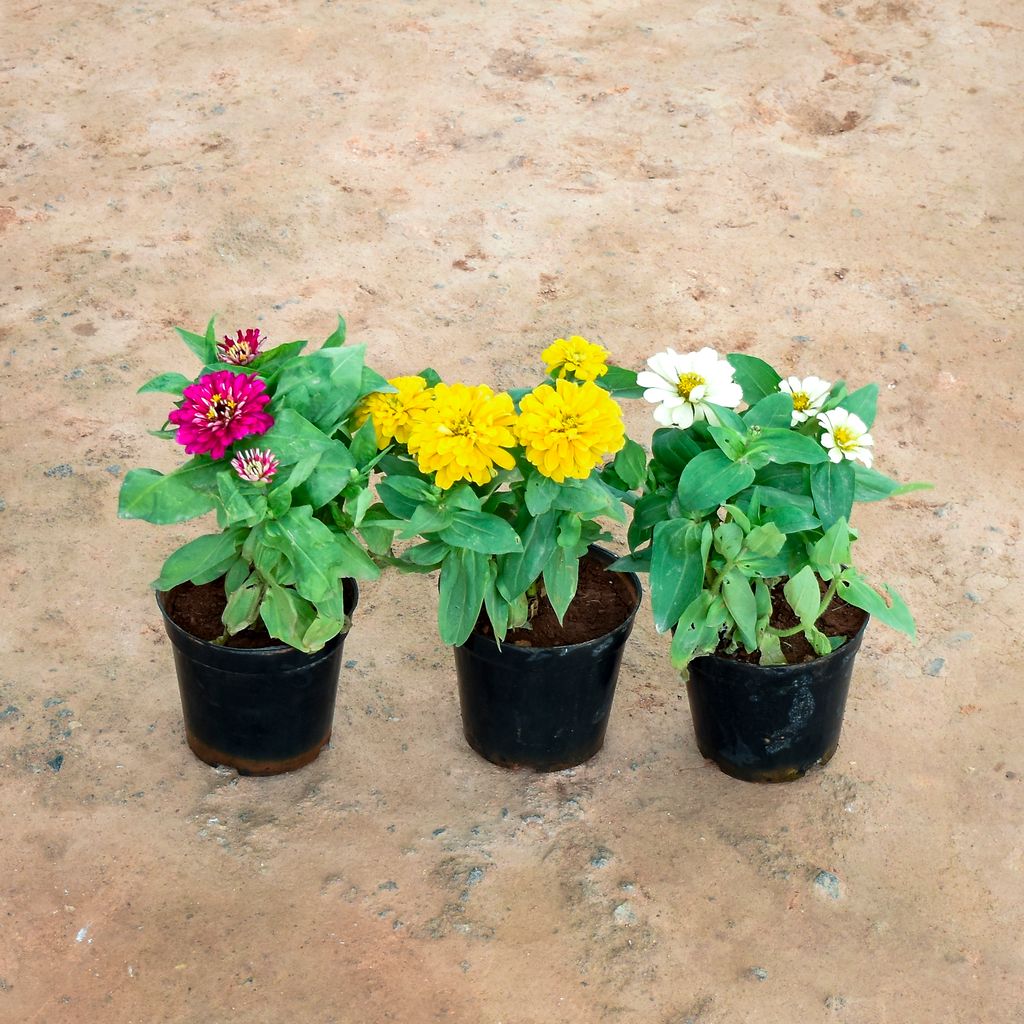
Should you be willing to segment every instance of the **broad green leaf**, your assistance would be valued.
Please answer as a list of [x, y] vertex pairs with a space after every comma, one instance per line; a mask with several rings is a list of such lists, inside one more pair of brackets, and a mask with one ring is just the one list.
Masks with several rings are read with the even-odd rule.
[[560, 624], [564, 621], [564, 616], [576, 593], [578, 583], [579, 561], [574, 552], [562, 546], [556, 546], [543, 570], [544, 587], [548, 598]]
[[737, 523], [731, 522], [720, 523], [713, 531], [715, 551], [728, 561], [735, 560], [743, 546], [744, 538], [743, 530]]
[[434, 567], [440, 564], [451, 549], [442, 541], [434, 540], [421, 543], [410, 548], [403, 553], [402, 558], [407, 561], [417, 566]]
[[685, 608], [678, 621], [673, 636], [671, 648], [671, 658], [673, 666], [681, 671], [696, 654], [701, 654], [716, 647], [718, 626], [712, 624], [719, 617], [716, 613], [716, 605], [724, 608], [720, 598], [716, 598], [707, 590], [700, 594]]
[[681, 474], [677, 494], [679, 504], [684, 510], [699, 511], [718, 506], [749, 485], [754, 479], [754, 471], [750, 466], [732, 461], [720, 450], [710, 450], [701, 453], [689, 462]]
[[734, 621], [740, 638], [747, 651], [754, 651], [757, 647], [756, 627], [757, 617], [756, 601], [749, 581], [740, 569], [733, 569], [723, 578], [721, 594], [725, 604]]
[[269, 431], [260, 437], [259, 446], [263, 448], [269, 448], [278, 458], [283, 466], [289, 466], [307, 459], [312, 455], [326, 450], [334, 443], [330, 437], [294, 409], [286, 408], [275, 414], [275, 422]]
[[[709, 430], [716, 426], [726, 427], [741, 435], [746, 434], [746, 427], [741, 417], [733, 409], [705, 401], [704, 405], [707, 417], [707, 426]], [[702, 424], [694, 424], [698, 429]]]
[[886, 585], [885, 590], [890, 599], [891, 605], [877, 592], [862, 580], [854, 570], [848, 568], [838, 579], [837, 593], [846, 602], [865, 611], [870, 615], [887, 625], [916, 639], [916, 628], [909, 610], [904, 602], [892, 588]]
[[734, 462], [742, 457], [746, 450], [747, 442], [746, 435], [730, 427], [718, 426], [710, 426], [709, 432], [719, 448], [723, 452]]
[[457, 548], [450, 551], [441, 568], [438, 618], [440, 638], [444, 644], [457, 646], [465, 643], [477, 622], [483, 602], [485, 584], [487, 576], [485, 555], [467, 548]]
[[156, 589], [165, 592], [188, 580], [201, 584], [217, 578], [225, 573], [237, 555], [239, 538], [236, 530], [200, 537], [182, 546], [165, 561], [160, 576], [154, 583]]
[[239, 556], [227, 572], [224, 585], [225, 593], [229, 595], [242, 586], [246, 584], [252, 575], [252, 566], [250, 560], [244, 556]]
[[627, 439], [624, 447], [616, 454], [613, 465], [616, 473], [629, 489], [638, 489], [643, 482], [646, 475], [647, 456], [642, 446], [631, 439]]
[[[758, 469], [755, 478], [758, 486], [795, 495], [803, 495], [810, 498], [809, 467], [802, 464], [771, 464]], [[807, 507], [813, 511], [813, 504]]]
[[776, 634], [766, 633], [760, 639], [760, 653], [759, 665], [783, 665], [787, 663], [781, 648], [781, 640]]
[[287, 406], [295, 409], [310, 422], [330, 436], [338, 424], [350, 414], [361, 393], [363, 378], [364, 345], [351, 347], [322, 349], [301, 359], [293, 360], [285, 366], [278, 379], [274, 401], [279, 402], [287, 396]]
[[278, 372], [288, 360], [300, 354], [307, 344], [305, 339], [278, 345], [262, 352], [248, 365], [248, 369], [258, 373], [263, 377], [266, 378]]
[[266, 493], [253, 485], [241, 483], [232, 469], [219, 472], [217, 479], [218, 491], [222, 505], [220, 519], [222, 526], [233, 526], [238, 525], [253, 526], [265, 517], [268, 505]]
[[768, 363], [756, 357], [738, 353], [730, 353], [726, 358], [735, 370], [734, 379], [741, 387], [744, 399], [748, 405], [753, 406], [765, 397], [777, 391], [782, 378]]
[[790, 490], [758, 484], [752, 489], [752, 496], [756, 495], [757, 503], [766, 508], [782, 508], [793, 507], [810, 514], [814, 512], [814, 504], [810, 494], [807, 476], [808, 471], [801, 467], [773, 467], [788, 473], [795, 473], [796, 484], [803, 490], [798, 492]]
[[510, 605], [498, 591], [495, 584], [496, 576], [496, 568], [492, 560], [487, 560], [487, 576], [484, 592], [484, 607], [496, 639], [499, 644], [504, 640], [508, 629], [511, 610]]
[[634, 508], [632, 518], [628, 527], [627, 538], [631, 549], [634, 550], [648, 540], [655, 525], [668, 517], [669, 498], [663, 494], [650, 494], [640, 499]]
[[651, 567], [653, 551], [650, 546], [642, 551], [620, 557], [608, 566], [610, 571], [621, 572], [648, 573]]
[[141, 519], [159, 525], [179, 523], [202, 515], [216, 508], [217, 473], [222, 467], [205, 456], [200, 456], [192, 459], [171, 473], [165, 475], [151, 469], [133, 469], [127, 474], [120, 490], [118, 516], [125, 519]]
[[334, 534], [325, 524], [313, 518], [309, 505], [290, 509], [280, 520], [266, 522], [264, 529], [264, 540], [266, 545], [278, 551], [290, 562], [296, 573], [296, 589], [307, 600], [315, 602], [323, 597], [328, 591], [338, 587], [339, 572], [335, 569], [337, 553]]
[[271, 583], [260, 607], [260, 615], [271, 636], [299, 650], [304, 650], [303, 638], [316, 617], [316, 611], [313, 605], [294, 591]]
[[853, 506], [855, 483], [854, 468], [850, 461], [844, 460], [837, 464], [830, 461], [811, 469], [811, 492], [814, 500], [815, 510], [822, 525], [827, 529], [842, 518], [849, 520]]
[[687, 431], [672, 427], [655, 430], [652, 440], [653, 459], [676, 477], [682, 472], [688, 462], [703, 450]]
[[813, 569], [806, 565], [799, 573], [787, 580], [783, 588], [786, 599], [791, 608], [805, 628], [813, 625], [818, 618], [821, 602], [821, 594], [819, 584]]
[[358, 580], [377, 580], [380, 576], [380, 568], [351, 537], [340, 534], [333, 534], [333, 553], [331, 562], [332, 568], [338, 576], [349, 577]]
[[[441, 507], [429, 504], [418, 505], [409, 520], [407, 525], [401, 532], [402, 539], [408, 539], [415, 536], [429, 534], [444, 530], [453, 524], [457, 511], [447, 507]], [[470, 546], [468, 545], [452, 545], [456, 546]]]
[[855, 488], [854, 499], [858, 502], [871, 502], [931, 488], [932, 484], [919, 482], [900, 484], [896, 481], [871, 468], [855, 463], [854, 467], [855, 477]]
[[616, 399], [627, 399], [642, 398], [645, 389], [636, 385], [637, 373], [626, 368], [610, 365], [604, 375], [596, 379], [595, 383], [612, 394]]
[[170, 393], [180, 397], [184, 388], [190, 385], [193, 381], [179, 373], [170, 372], [157, 375], [137, 390], [139, 394], [153, 392]]
[[753, 528], [746, 536], [744, 542], [744, 548], [753, 554], [770, 558], [775, 556], [781, 551], [786, 539], [784, 533], [771, 523], [767, 523]]
[[768, 427], [762, 429], [760, 436], [751, 446], [751, 451], [764, 451], [774, 463], [783, 464], [795, 463], [811, 465], [828, 462], [828, 453], [818, 441], [808, 436], [785, 429]]
[[846, 518], [839, 518], [812, 547], [809, 556], [812, 564], [822, 578], [828, 582], [833, 578], [837, 567], [849, 565], [852, 559], [850, 530]]
[[686, 520], [668, 520], [655, 526], [652, 548], [650, 579], [652, 613], [656, 629], [662, 633], [676, 623], [684, 609], [690, 605], [703, 588], [706, 563], [711, 541], [711, 524], [701, 524]]
[[575, 512], [587, 518], [595, 518], [603, 515], [621, 522], [626, 520], [620, 501], [598, 477], [592, 476], [582, 480], [567, 479], [558, 488], [552, 504], [555, 509]]
[[776, 391], [762, 399], [744, 413], [742, 418], [748, 429], [752, 427], [788, 429], [791, 423], [793, 407], [792, 396], [784, 392]]
[[346, 620], [329, 617], [318, 614], [303, 636], [302, 643], [302, 650], [311, 653], [321, 650], [326, 643], [343, 631], [346, 627]]
[[229, 596], [222, 618], [227, 633], [233, 636], [254, 623], [260, 614], [260, 606], [264, 593], [264, 589], [260, 584], [236, 588]]
[[174, 328], [188, 347], [197, 357], [203, 365], [214, 363], [217, 359], [216, 338], [213, 330], [214, 324], [214, 319], [210, 318], [205, 335], [199, 335], [179, 327]]
[[358, 474], [354, 460], [343, 442], [339, 440], [333, 440], [322, 452], [313, 470], [303, 485], [302, 492], [303, 496], [313, 508], [321, 508], [340, 493]]
[[574, 552], [579, 544], [582, 531], [582, 523], [578, 514], [566, 512], [560, 517], [557, 542], [559, 546]]
[[424, 480], [411, 476], [387, 476], [378, 486], [378, 495], [390, 514], [402, 519], [410, 519], [421, 503], [437, 504], [439, 496], [434, 488]]
[[842, 408], [858, 416], [870, 430], [876, 418], [876, 410], [879, 388], [877, 384], [871, 383], [847, 395], [840, 404]]
[[765, 524], [771, 523], [784, 534], [789, 534], [818, 529], [821, 525], [819, 520], [809, 512], [801, 508], [790, 506], [771, 507], [763, 514], [762, 518]]
[[539, 516], [530, 518], [521, 533], [522, 551], [500, 558], [498, 563], [499, 569], [496, 585], [500, 593], [510, 602], [519, 597], [539, 577], [557, 545], [556, 531], [557, 513], [549, 512]]
[[509, 523], [499, 517], [485, 513], [460, 510], [454, 513], [451, 525], [439, 531], [439, 537], [453, 548], [467, 548], [485, 554], [505, 554], [521, 551], [523, 542]]
[[368, 419], [363, 425], [353, 433], [349, 446], [350, 453], [355, 464], [362, 470], [378, 456], [378, 450], [375, 431], [372, 420]]
[[548, 511], [559, 492], [559, 485], [553, 480], [535, 471], [528, 476], [525, 492], [525, 499], [526, 505], [531, 515], [538, 516]]

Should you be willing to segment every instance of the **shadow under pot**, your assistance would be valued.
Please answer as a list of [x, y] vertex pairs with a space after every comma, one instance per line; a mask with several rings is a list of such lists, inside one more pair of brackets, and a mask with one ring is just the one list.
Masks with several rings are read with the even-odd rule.
[[825, 765], [837, 750], [854, 663], [869, 620], [866, 616], [857, 633], [832, 653], [800, 664], [763, 666], [716, 656], [697, 657], [688, 665], [687, 691], [699, 752], [729, 775], [748, 782], [787, 782], [801, 777], [814, 767]]
[[[172, 645], [188, 745], [196, 756], [208, 764], [233, 768], [243, 775], [273, 775], [291, 771], [313, 762], [330, 739], [346, 631], [331, 639], [321, 650], [310, 655], [272, 640], [273, 646], [234, 647], [217, 644], [194, 636], [173, 620], [166, 607], [168, 594], [157, 593], [157, 601]], [[343, 580], [345, 613], [350, 617], [358, 602], [358, 587], [354, 580]]]
[[[630, 635], [642, 593], [639, 577], [632, 573], [612, 573], [604, 570], [617, 556], [593, 545], [581, 563], [580, 592], [597, 576], [597, 586], [614, 587], [619, 593], [620, 620], [613, 628], [590, 640], [544, 647], [523, 645], [531, 640], [529, 631], [513, 631], [499, 647], [493, 636], [480, 632], [485, 616], [465, 644], [454, 649], [464, 735], [471, 748], [493, 764], [508, 768], [529, 768], [539, 772], [551, 772], [579, 765], [594, 756], [604, 743], [625, 642]], [[564, 619], [567, 627], [574, 613], [575, 599]]]

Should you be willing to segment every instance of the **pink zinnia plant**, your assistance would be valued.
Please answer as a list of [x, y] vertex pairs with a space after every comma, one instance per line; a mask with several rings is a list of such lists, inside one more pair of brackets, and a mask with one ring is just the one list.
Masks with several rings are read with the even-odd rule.
[[215, 459], [221, 458], [229, 446], [241, 438], [265, 433], [274, 423], [273, 416], [263, 411], [270, 398], [265, 392], [265, 383], [260, 378], [242, 373], [236, 374], [229, 371], [218, 371], [201, 377], [198, 382], [184, 388], [182, 404], [168, 415], [168, 421], [178, 426], [176, 440], [189, 454], [208, 453]]
[[248, 449], [238, 453], [231, 461], [231, 465], [241, 479], [256, 484], [270, 483], [278, 468], [278, 460], [270, 450], [254, 449]]
[[246, 329], [244, 335], [242, 330], [237, 330], [237, 339], [232, 339], [229, 335], [225, 335], [222, 341], [217, 346], [221, 361], [235, 365], [247, 365], [253, 361], [258, 354], [259, 346], [267, 339], [260, 337], [260, 329]]

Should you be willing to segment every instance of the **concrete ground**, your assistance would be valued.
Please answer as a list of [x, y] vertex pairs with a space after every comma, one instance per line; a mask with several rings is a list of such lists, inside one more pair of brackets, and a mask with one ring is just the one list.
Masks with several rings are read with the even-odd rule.
[[[830, 0], [373, 3], [198, 0], [47, 4], [9, 0], [0, 16], [4, 116], [0, 157], [0, 380], [2, 387], [0, 706], [0, 1020], [5, 1022], [536, 1024], [1006, 1023], [1024, 1020], [1024, 758], [1019, 637], [1020, 515], [1021, 98], [1024, 11], [1010, 0]], [[327, 336], [339, 311], [384, 373], [431, 363], [451, 380], [532, 383], [541, 347], [567, 331], [604, 343], [628, 366], [664, 346], [753, 350], [791, 372], [882, 383], [876, 462], [894, 477], [935, 481], [935, 490], [858, 510], [860, 563], [872, 578], [896, 583], [919, 618], [920, 643], [872, 627], [859, 660], [840, 750], [827, 769], [794, 784], [763, 788], [727, 779], [696, 753], [685, 696], [645, 610], [627, 652], [606, 748], [591, 764], [552, 776], [507, 773], [483, 762], [462, 742], [451, 655], [435, 638], [433, 580], [389, 578], [366, 588], [349, 641], [332, 749], [295, 775], [259, 781], [203, 766], [186, 749], [169, 649], [147, 584], [170, 549], [205, 526], [159, 529], [114, 518], [119, 479], [133, 465], [173, 466], [175, 446], [149, 437], [167, 403], [134, 391], [156, 371], [193, 368], [171, 325], [201, 326], [217, 310], [224, 330], [259, 324], [273, 341]], [[648, 410], [632, 407], [633, 434], [649, 438]]]

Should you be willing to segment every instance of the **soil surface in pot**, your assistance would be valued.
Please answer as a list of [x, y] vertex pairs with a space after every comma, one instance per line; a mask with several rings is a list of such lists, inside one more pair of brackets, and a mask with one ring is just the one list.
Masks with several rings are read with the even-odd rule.
[[[563, 646], [587, 642], [611, 632], [629, 617], [636, 602], [636, 594], [628, 578], [622, 574], [606, 570], [601, 563], [585, 556], [581, 561], [577, 593], [560, 625], [546, 594], [541, 597], [538, 608], [529, 626], [509, 631], [504, 642], [517, 646], [538, 648]], [[477, 623], [476, 631], [488, 637], [494, 634], [484, 610]]]
[[[224, 633], [222, 615], [227, 603], [223, 577], [217, 580], [197, 586], [188, 581], [163, 594], [165, 609], [169, 617], [179, 626], [193, 636], [206, 641], [213, 641]], [[255, 648], [281, 646], [281, 641], [271, 637], [261, 620], [257, 619], [256, 623], [228, 639], [225, 646], [236, 648]]]
[[[836, 595], [816, 625], [827, 637], [840, 636], [851, 638], [857, 633], [867, 616], [864, 611], [849, 604]], [[784, 630], [799, 626], [799, 620], [784, 597], [784, 581], [780, 581], [771, 591], [773, 612], [770, 622], [771, 627]], [[781, 638], [781, 648], [788, 664], [798, 664], [812, 661], [819, 657], [803, 634], [799, 632], [791, 636]], [[724, 641], [716, 652], [716, 656], [753, 664], [760, 664], [760, 651], [749, 654], [740, 649], [730, 654], [724, 653], [725, 645]], [[819, 581], [819, 587], [824, 597], [826, 586]]]

